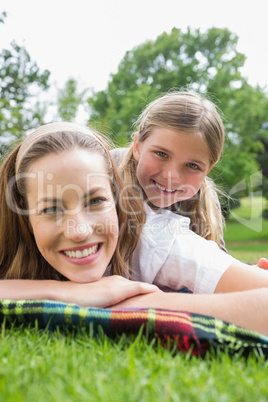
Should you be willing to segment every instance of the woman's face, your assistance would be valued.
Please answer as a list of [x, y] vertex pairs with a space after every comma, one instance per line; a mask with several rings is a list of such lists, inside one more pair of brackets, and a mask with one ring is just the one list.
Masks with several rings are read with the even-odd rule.
[[30, 225], [39, 251], [52, 267], [70, 280], [76, 282], [90, 282], [99, 280], [103, 275], [112, 257], [116, 247], [118, 235], [118, 219], [112, 191], [104, 160], [99, 154], [79, 149], [75, 149], [57, 154], [50, 154], [32, 163], [27, 173], [26, 183]]

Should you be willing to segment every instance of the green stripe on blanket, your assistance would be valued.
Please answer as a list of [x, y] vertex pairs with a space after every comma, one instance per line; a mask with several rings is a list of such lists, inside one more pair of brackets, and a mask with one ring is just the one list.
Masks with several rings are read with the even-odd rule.
[[131, 308], [114, 310], [88, 307], [81, 307], [77, 305], [53, 301], [41, 300], [0, 300], [0, 320], [2, 324], [4, 320], [8, 324], [20, 324], [33, 325], [38, 324], [38, 328], [42, 329], [47, 328], [53, 330], [57, 328], [87, 328], [92, 327], [96, 335], [100, 325], [104, 333], [110, 336], [125, 333], [138, 333], [142, 325], [146, 333], [161, 340], [164, 345], [174, 341], [182, 352], [190, 352], [195, 355], [203, 355], [212, 347], [216, 350], [224, 350], [232, 353], [241, 352], [245, 353], [254, 352], [261, 356], [268, 356], [268, 337], [242, 328], [215, 318], [187, 312], [173, 311], [159, 309]]

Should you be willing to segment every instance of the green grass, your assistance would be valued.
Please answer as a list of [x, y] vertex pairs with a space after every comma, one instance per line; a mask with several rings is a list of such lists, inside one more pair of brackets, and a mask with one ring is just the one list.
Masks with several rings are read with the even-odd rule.
[[251, 201], [248, 197], [241, 200], [241, 206], [238, 210], [233, 210], [224, 230], [224, 237], [228, 251], [232, 255], [242, 261], [245, 261], [251, 263], [256, 263], [260, 257], [264, 257], [268, 258], [268, 220], [264, 220], [261, 216], [262, 209], [267, 208], [267, 201], [261, 198], [255, 198]]
[[268, 397], [268, 383], [267, 379], [268, 361], [252, 356], [247, 360], [242, 356], [231, 357], [225, 354], [209, 356], [204, 359], [192, 357], [164, 348], [155, 342], [148, 341], [145, 336], [123, 336], [115, 340], [102, 335], [94, 339], [90, 333], [78, 333], [39, 331], [37, 329], [15, 328], [2, 330], [0, 353], [0, 401], [66, 402], [73, 401], [114, 401], [118, 402], [163, 401], [266, 401]]

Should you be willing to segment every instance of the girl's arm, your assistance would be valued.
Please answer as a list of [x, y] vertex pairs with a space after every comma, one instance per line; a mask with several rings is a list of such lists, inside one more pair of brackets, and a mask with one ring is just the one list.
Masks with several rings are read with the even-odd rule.
[[126, 299], [134, 296], [151, 292], [161, 292], [156, 286], [146, 283], [130, 281], [120, 276], [115, 276], [103, 277], [100, 281], [96, 282], [82, 284], [69, 281], [41, 280], [0, 280], [0, 299], [12, 299], [16, 300], [23, 299], [42, 299], [59, 301], [69, 303], [74, 303], [81, 306], [102, 307], [108, 307], [118, 303]]
[[248, 329], [253, 330], [268, 336], [268, 288], [263, 288], [238, 292], [219, 294], [203, 295], [176, 293], [153, 293], [134, 297], [124, 301], [112, 307], [114, 309], [128, 307], [159, 308], [171, 310], [186, 311], [215, 317], [242, 327]]
[[268, 271], [262, 269], [257, 266], [250, 266], [236, 260], [233, 264], [230, 265], [228, 269], [224, 272], [219, 281], [215, 289], [215, 293], [222, 293], [240, 291], [258, 288], [263, 288], [268, 287]]

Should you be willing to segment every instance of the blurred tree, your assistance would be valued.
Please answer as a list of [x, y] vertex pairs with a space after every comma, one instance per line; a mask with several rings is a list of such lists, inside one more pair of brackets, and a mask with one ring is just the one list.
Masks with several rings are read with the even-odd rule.
[[[0, 139], [0, 155], [6, 152], [11, 142], [22, 137], [26, 132], [37, 125], [42, 124], [46, 110], [44, 105], [38, 98], [42, 92], [48, 88], [48, 80], [50, 74], [48, 70], [41, 72], [36, 63], [32, 61], [26, 49], [12, 42], [10, 49], [3, 49], [0, 54], [0, 130], [1, 134]], [[0, 17], [0, 22], [4, 22], [5, 12]]]
[[213, 176], [221, 179], [223, 185], [230, 188], [239, 181], [249, 177], [258, 167], [256, 156], [264, 146], [258, 139], [261, 125], [268, 113], [268, 97], [260, 87], [254, 88], [250, 86], [239, 71], [247, 58], [236, 50], [238, 37], [227, 29], [211, 28], [203, 34], [200, 30], [189, 29], [184, 33], [179, 29], [173, 28], [170, 34], [164, 32], [154, 41], [148, 41], [126, 53], [118, 68], [117, 73], [112, 74], [106, 90], [94, 93], [88, 100], [92, 113], [89, 122], [98, 124], [100, 130], [110, 130], [113, 140], [119, 145], [124, 146], [130, 139], [130, 135], [133, 130], [133, 124], [146, 104], [158, 97], [170, 89], [192, 89], [202, 93], [213, 101], [223, 111], [226, 130], [226, 142], [223, 162], [211, 171]]
[[[129, 135], [133, 124], [145, 105], [150, 101], [172, 88], [185, 88], [194, 89], [205, 93], [209, 91], [221, 99], [224, 91], [232, 92], [231, 83], [242, 79], [238, 69], [244, 64], [245, 56], [236, 52], [237, 37], [226, 29], [219, 29], [213, 28], [205, 33], [188, 28], [187, 32], [183, 33], [180, 29], [173, 28], [169, 35], [165, 32], [154, 41], [149, 41], [127, 52], [120, 64], [117, 73], [113, 74], [106, 90], [95, 93], [88, 101], [92, 109], [92, 115], [91, 120], [97, 120], [108, 126], [116, 133]], [[210, 91], [209, 85], [213, 80], [213, 87]]]
[[255, 88], [251, 87], [248, 83], [243, 80], [240, 88], [233, 90], [230, 96], [221, 96], [220, 106], [224, 113], [224, 120], [226, 132], [225, 143], [225, 147], [221, 161], [211, 172], [211, 176], [218, 179], [221, 177], [224, 184], [227, 188], [231, 188], [240, 181], [246, 179], [247, 183], [247, 192], [240, 195], [247, 195], [251, 189], [250, 176], [260, 169], [258, 156], [264, 152], [265, 148], [262, 138], [266, 135], [263, 133], [262, 124], [267, 118], [268, 112], [268, 101], [267, 94], [259, 87]]
[[[268, 200], [268, 122], [265, 122], [262, 127], [264, 135], [261, 136], [260, 139], [264, 146], [264, 150], [263, 152], [259, 154], [258, 159], [259, 164], [262, 171], [262, 192], [264, 197]], [[268, 210], [267, 205], [263, 212], [263, 217], [268, 220]]]
[[2, 11], [4, 12], [1, 12], [0, 17], [0, 23], [4, 23], [5, 19], [6, 19], [7, 15], [6, 11]]
[[264, 195], [268, 200], [268, 137], [262, 137], [261, 140], [263, 142], [265, 150], [264, 151], [264, 152], [259, 155], [258, 160], [259, 161], [263, 176], [266, 183], [266, 185], [264, 188]]
[[85, 104], [85, 96], [88, 90], [84, 90], [80, 92], [78, 90], [78, 83], [75, 79], [71, 78], [65, 83], [65, 87], [59, 91], [58, 98], [58, 113], [62, 120], [68, 121], [72, 121], [76, 118], [78, 111], [79, 106]]

